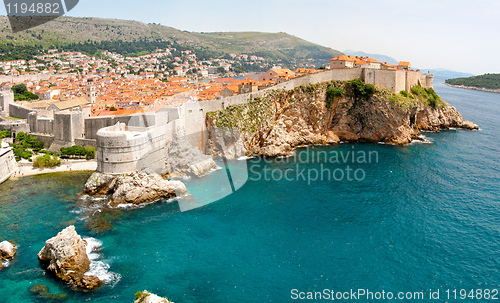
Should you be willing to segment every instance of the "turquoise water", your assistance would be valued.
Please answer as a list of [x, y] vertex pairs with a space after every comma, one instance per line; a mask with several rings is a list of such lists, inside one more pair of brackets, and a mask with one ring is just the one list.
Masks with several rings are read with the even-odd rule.
[[[455, 130], [423, 134], [432, 144], [417, 143], [404, 147], [375, 144], [346, 144], [297, 150], [295, 157], [267, 162], [248, 160], [250, 180], [237, 192], [221, 200], [193, 210], [181, 212], [178, 203], [157, 203], [143, 208], [105, 212], [100, 218], [113, 226], [109, 230], [97, 231], [89, 227], [88, 212], [75, 205], [88, 173], [77, 173], [30, 177], [8, 181], [0, 186], [0, 240], [14, 240], [19, 246], [18, 254], [11, 266], [0, 272], [0, 302], [39, 302], [27, 290], [34, 284], [46, 284], [52, 293], [68, 293], [68, 302], [132, 302], [135, 291], [146, 289], [179, 303], [188, 302], [291, 302], [291, 289], [306, 291], [365, 289], [389, 292], [426, 292], [426, 298], [415, 302], [481, 302], [485, 300], [449, 300], [445, 298], [445, 289], [500, 289], [500, 188], [499, 141], [500, 94], [463, 90], [436, 84], [436, 91], [470, 120], [480, 125], [481, 132]], [[36, 255], [46, 240], [71, 223], [75, 224], [80, 235], [103, 242], [96, 255], [99, 272], [108, 279], [108, 284], [92, 294], [74, 293], [62, 284], [45, 275], [38, 265]], [[217, 191], [225, 172], [220, 170], [203, 179], [187, 181], [188, 188], [202, 200]], [[334, 152], [345, 156], [349, 152], [379, 155], [370, 163], [356, 160], [300, 163], [299, 159], [311, 159]], [[335, 178], [307, 182], [295, 174], [302, 169], [312, 172], [322, 169], [339, 170]], [[267, 170], [276, 178], [291, 168], [289, 180], [255, 180]], [[359, 181], [339, 178], [341, 170], [346, 174], [347, 166], [358, 173]], [[440, 300], [428, 300], [428, 290], [441, 290]]]

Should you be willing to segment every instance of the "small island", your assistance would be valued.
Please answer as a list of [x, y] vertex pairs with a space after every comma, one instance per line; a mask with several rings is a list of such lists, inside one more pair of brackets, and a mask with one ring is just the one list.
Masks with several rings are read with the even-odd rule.
[[462, 78], [448, 79], [445, 82], [446, 85], [454, 87], [469, 89], [480, 90], [494, 92], [500, 92], [500, 74], [486, 74], [482, 75]]

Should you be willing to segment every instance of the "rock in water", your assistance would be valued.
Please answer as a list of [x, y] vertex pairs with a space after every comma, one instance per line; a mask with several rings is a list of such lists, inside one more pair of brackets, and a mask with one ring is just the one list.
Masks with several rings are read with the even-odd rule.
[[137, 300], [133, 303], [174, 303], [165, 298], [160, 297], [145, 290], [142, 292], [137, 292], [135, 296]]
[[462, 125], [462, 128], [470, 130], [478, 130], [479, 128], [479, 126], [470, 121], [464, 121]]
[[164, 198], [171, 198], [187, 195], [187, 190], [184, 184], [179, 181], [171, 181], [163, 179], [160, 175], [156, 174], [137, 173], [125, 174], [117, 176], [110, 175], [94, 172], [85, 185], [84, 193], [89, 195], [102, 194], [111, 196], [111, 205], [116, 206], [122, 204], [138, 204], [150, 202]]
[[6, 260], [4, 259], [9, 259], [13, 258], [16, 252], [16, 249], [14, 245], [7, 241], [4, 241], [0, 243], [0, 258]]
[[185, 185], [179, 181], [167, 181], [157, 174], [134, 173], [128, 176], [120, 177], [116, 180], [116, 189], [112, 196], [112, 200], [111, 204], [114, 206], [127, 203], [138, 204], [150, 202], [163, 198], [171, 198], [188, 194]]
[[67, 299], [68, 295], [62, 293], [58, 294], [54, 294], [50, 293], [47, 286], [43, 285], [37, 284], [30, 289], [30, 292], [36, 295], [37, 295], [38, 299], [41, 299], [46, 300], [51, 302], [58, 301], [63, 301], [63, 300]]
[[46, 269], [64, 281], [69, 283], [73, 286], [85, 290], [90, 290], [101, 285], [102, 281], [95, 276], [85, 275], [85, 272], [89, 270], [90, 261], [86, 252], [86, 242], [77, 234], [74, 226], [69, 226], [54, 237], [46, 241], [46, 244], [38, 254], [38, 259], [44, 264], [48, 264]]

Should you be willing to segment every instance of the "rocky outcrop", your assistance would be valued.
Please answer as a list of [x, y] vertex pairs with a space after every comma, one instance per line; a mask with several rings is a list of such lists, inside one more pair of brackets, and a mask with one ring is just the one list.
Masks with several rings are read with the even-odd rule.
[[[353, 97], [346, 82], [334, 81], [302, 87], [287, 91], [283, 90], [274, 91], [248, 103], [229, 107], [225, 110], [207, 114], [207, 122], [212, 146], [217, 146], [218, 129], [236, 128], [241, 134], [241, 140], [248, 156], [255, 155], [275, 156], [289, 155], [295, 147], [305, 145], [332, 144], [344, 141], [381, 142], [404, 145], [418, 139], [422, 130], [436, 130], [452, 128], [477, 129], [477, 125], [467, 121], [465, 122], [458, 111], [440, 99], [429, 101], [420, 95], [404, 94], [394, 94], [386, 89], [378, 88], [375, 94], [367, 98]], [[344, 91], [345, 95], [327, 99], [327, 89], [334, 86]], [[214, 148], [215, 156], [218, 148]]]
[[38, 258], [43, 265], [46, 266], [46, 270], [66, 282], [78, 289], [87, 290], [93, 289], [101, 285], [102, 281], [97, 277], [85, 274], [89, 269], [90, 261], [86, 252], [86, 247], [87, 243], [77, 234], [74, 226], [69, 226], [54, 237], [46, 241], [46, 244], [38, 254]]
[[16, 253], [16, 248], [13, 244], [8, 241], [4, 241], [0, 243], [0, 259], [4, 259], [5, 260], [13, 258]]
[[137, 298], [136, 299], [135, 303], [174, 303], [165, 298], [160, 297], [145, 290], [141, 292], [137, 292], [135, 296]]
[[186, 137], [178, 133], [174, 136], [174, 139], [169, 142], [166, 148], [166, 166], [168, 173], [171, 177], [178, 177], [195, 176], [200, 177], [206, 174], [212, 170], [218, 168], [217, 164], [214, 161], [211, 156], [203, 154], [199, 148], [191, 145]]
[[164, 198], [170, 198], [183, 196], [187, 194], [187, 190], [184, 184], [179, 181], [169, 181], [157, 174], [135, 173], [119, 175], [119, 176], [110, 175], [94, 172], [85, 185], [84, 194], [93, 195], [109, 195], [112, 206], [117, 206], [121, 204], [140, 204], [155, 201]]
[[479, 127], [475, 124], [469, 121], [464, 121], [461, 115], [454, 107], [448, 106], [441, 108], [435, 109], [429, 106], [428, 106], [417, 112], [416, 117], [416, 122], [418, 129], [423, 130], [433, 131], [437, 131], [441, 129], [456, 128], [462, 128], [472, 130], [477, 130]]

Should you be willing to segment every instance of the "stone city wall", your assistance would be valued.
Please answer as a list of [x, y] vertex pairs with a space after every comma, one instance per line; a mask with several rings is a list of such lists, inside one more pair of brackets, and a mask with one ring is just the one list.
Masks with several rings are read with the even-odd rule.
[[35, 110], [23, 107], [17, 104], [12, 103], [10, 104], [9, 105], [9, 115], [12, 117], [20, 119], [28, 119], [29, 113], [34, 112], [35, 112]]
[[245, 103], [272, 90], [283, 89], [289, 90], [300, 86], [334, 80], [346, 81], [361, 77], [365, 82], [386, 87], [395, 93], [417, 84], [429, 83], [427, 78], [418, 72], [407, 77], [407, 71], [397, 71], [362, 69], [342, 69], [327, 71], [298, 78], [261, 91], [216, 100], [185, 103], [177, 109], [162, 109], [152, 116], [146, 115], [119, 117], [90, 118], [85, 120], [85, 133], [87, 139], [93, 139], [94, 133], [97, 141], [97, 171], [110, 174], [116, 174], [147, 170], [159, 172], [165, 172], [165, 147], [178, 130], [182, 130], [188, 141], [194, 146], [199, 147], [202, 152], [207, 152], [208, 133], [205, 123], [206, 113], [224, 109], [231, 105]]
[[15, 160], [13, 152], [11, 149], [5, 150], [7, 149], [2, 149], [0, 153], [0, 184], [10, 178], [13, 173], [15, 173], [18, 168], [17, 162]]
[[116, 125], [104, 128], [97, 132], [97, 145], [96, 149], [97, 163], [97, 171], [110, 174], [116, 174], [127, 173], [137, 171], [143, 171], [161, 173], [165, 173], [165, 149], [167, 144], [172, 138], [179, 120], [175, 120], [166, 124], [151, 128], [129, 127], [122, 123], [117, 123]]

